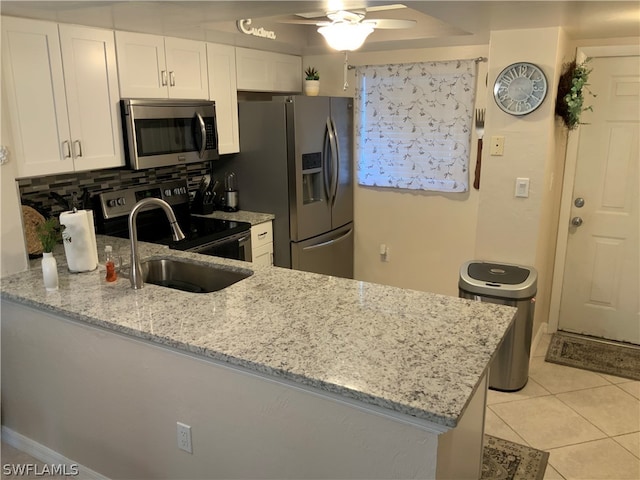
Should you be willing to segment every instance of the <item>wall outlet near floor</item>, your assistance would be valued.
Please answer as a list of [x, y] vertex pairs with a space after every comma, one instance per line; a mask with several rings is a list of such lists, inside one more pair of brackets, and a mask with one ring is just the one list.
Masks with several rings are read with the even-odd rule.
[[192, 449], [191, 428], [189, 425], [184, 424], [180, 422], [177, 422], [177, 440], [178, 448], [192, 454], [193, 453]]

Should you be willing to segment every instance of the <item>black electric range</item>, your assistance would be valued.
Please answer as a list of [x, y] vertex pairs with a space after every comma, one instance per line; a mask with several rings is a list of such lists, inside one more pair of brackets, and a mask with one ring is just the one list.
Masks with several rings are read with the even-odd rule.
[[128, 220], [129, 214], [137, 202], [145, 198], [152, 197], [163, 199], [172, 207], [181, 228], [187, 238], [177, 242], [172, 239], [170, 226], [162, 209], [154, 206], [140, 211], [137, 217], [137, 232], [139, 241], [167, 245], [172, 249], [237, 259], [247, 261], [251, 261], [250, 224], [245, 222], [230, 221], [195, 215], [191, 214], [189, 206], [189, 194], [186, 181], [179, 180], [159, 183], [140, 185], [102, 193], [97, 196], [96, 215], [96, 228], [98, 233], [123, 238], [129, 238]]

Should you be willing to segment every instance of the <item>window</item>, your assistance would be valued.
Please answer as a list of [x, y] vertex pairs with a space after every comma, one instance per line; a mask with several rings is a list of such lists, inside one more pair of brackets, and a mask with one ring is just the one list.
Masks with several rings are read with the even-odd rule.
[[473, 109], [474, 105], [476, 66], [474, 60], [449, 61], [357, 67], [356, 110], [356, 152], [358, 163], [358, 180], [361, 185], [449, 192], [463, 192], [468, 190], [469, 178], [468, 172]]

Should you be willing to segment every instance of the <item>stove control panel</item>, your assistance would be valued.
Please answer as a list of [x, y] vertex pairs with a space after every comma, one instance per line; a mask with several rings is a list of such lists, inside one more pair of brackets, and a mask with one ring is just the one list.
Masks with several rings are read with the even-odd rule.
[[[104, 192], [99, 195], [102, 212], [104, 219], [112, 218], [127, 215], [129, 214], [137, 202], [145, 198], [153, 197], [163, 199], [172, 206], [189, 203], [189, 193], [186, 181], [182, 180], [177, 180], [163, 183], [142, 185], [108, 192]], [[149, 206], [148, 209], [159, 208], [155, 206]]]

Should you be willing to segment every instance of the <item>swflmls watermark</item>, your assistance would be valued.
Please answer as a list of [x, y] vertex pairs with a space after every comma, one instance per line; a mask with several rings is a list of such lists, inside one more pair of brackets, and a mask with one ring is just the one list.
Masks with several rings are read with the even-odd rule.
[[79, 475], [79, 469], [77, 464], [27, 464], [3, 464], [2, 469], [3, 475], [10, 476], [26, 476], [28, 475], [40, 477], [53, 476], [69, 476], [71, 477]]

